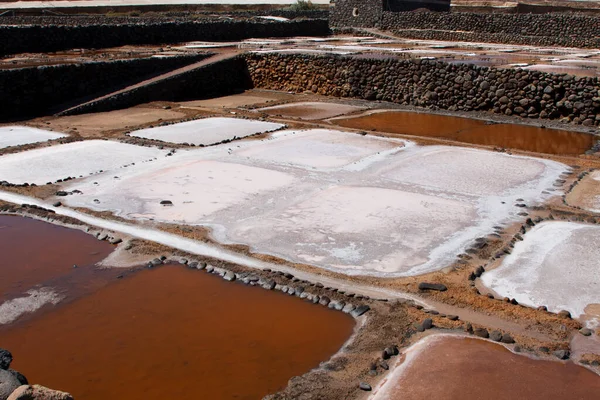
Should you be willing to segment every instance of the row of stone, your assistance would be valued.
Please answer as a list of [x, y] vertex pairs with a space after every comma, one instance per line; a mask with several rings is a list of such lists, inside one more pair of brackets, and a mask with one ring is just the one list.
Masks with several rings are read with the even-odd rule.
[[333, 299], [329, 296], [321, 294], [312, 293], [308, 288], [313, 287], [322, 291], [329, 291], [334, 295], [340, 295], [347, 298], [352, 298], [357, 300], [368, 299], [367, 297], [346, 292], [320, 284], [298, 279], [289, 273], [267, 269], [262, 271], [290, 282], [289, 284], [278, 283], [275, 279], [266, 278], [250, 273], [237, 273], [221, 267], [217, 267], [201, 261], [191, 261], [185, 258], [181, 258], [177, 260], [170, 260], [163, 256], [152, 260], [147, 265], [148, 269], [156, 266], [168, 263], [175, 262], [186, 265], [190, 268], [205, 271], [219, 276], [228, 281], [237, 281], [252, 286], [257, 286], [267, 290], [276, 290], [289, 295], [298, 297], [307, 301], [349, 314], [354, 318], [358, 318], [371, 309], [367, 304], [357, 304], [341, 299]]

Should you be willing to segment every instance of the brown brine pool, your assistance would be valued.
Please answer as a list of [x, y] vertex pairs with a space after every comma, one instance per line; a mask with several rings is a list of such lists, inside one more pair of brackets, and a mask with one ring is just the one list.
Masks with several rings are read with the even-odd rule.
[[485, 121], [458, 117], [399, 111], [386, 111], [373, 113], [356, 117], [336, 119], [331, 122], [343, 127], [366, 130], [447, 139], [460, 142], [550, 154], [567, 155], [579, 155], [590, 149], [594, 144], [596, 139], [594, 135], [569, 131], [513, 124], [490, 124]]
[[9, 260], [2, 268], [2, 290], [20, 291], [42, 281], [87, 288], [74, 298], [8, 324], [0, 325], [0, 347], [9, 349], [14, 355], [13, 367], [26, 375], [30, 382], [69, 392], [78, 400], [130, 398], [157, 399], [257, 399], [284, 387], [290, 378], [307, 372], [338, 351], [352, 333], [354, 322], [348, 315], [305, 302], [279, 293], [228, 282], [214, 276], [178, 265], [132, 271], [117, 279], [117, 271], [103, 275], [102, 284], [89, 284], [93, 277], [82, 272], [85, 268], [73, 269], [72, 264], [89, 265], [106, 256], [112, 247], [84, 233], [17, 217], [0, 217], [0, 240], [4, 258]]
[[521, 355], [515, 354], [500, 345], [486, 341], [455, 336], [428, 337], [424, 346], [418, 350], [402, 368], [397, 375], [375, 394], [374, 400], [420, 400], [430, 398], [449, 400], [462, 399], [477, 399], [500, 400], [508, 399], [531, 400], [563, 400], [568, 399], [589, 400], [598, 399], [600, 392], [600, 376], [571, 362], [537, 360]]

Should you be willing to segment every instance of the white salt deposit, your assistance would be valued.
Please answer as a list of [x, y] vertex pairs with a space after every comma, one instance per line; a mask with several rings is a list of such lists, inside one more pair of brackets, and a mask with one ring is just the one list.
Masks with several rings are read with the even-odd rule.
[[28, 291], [26, 296], [13, 299], [6, 301], [0, 305], [0, 325], [11, 323], [24, 314], [33, 312], [48, 304], [57, 304], [61, 301], [63, 297], [56, 293], [50, 288], [43, 287], [39, 289], [33, 289]]
[[[501, 195], [514, 188], [535, 180], [543, 174], [547, 168], [551, 167], [557, 171], [561, 170], [564, 166], [529, 157], [512, 156], [501, 153], [454, 147], [436, 146], [430, 146], [416, 149], [404, 157], [399, 158], [397, 162], [391, 166], [385, 176], [394, 180], [437, 190], [480, 196]], [[552, 184], [550, 180], [548, 187]]]
[[413, 268], [428, 262], [429, 251], [439, 245], [477, 217], [475, 208], [467, 203], [419, 194], [374, 187], [336, 187], [316, 192], [310, 197], [279, 212], [264, 216], [249, 218], [237, 225], [228, 234], [236, 242], [251, 243], [258, 248], [268, 248], [270, 252], [289, 256], [292, 252], [299, 261], [312, 264], [323, 265], [342, 270], [349, 274], [362, 273], [384, 273], [401, 269], [404, 274], [414, 274]]
[[283, 128], [285, 125], [275, 123], [234, 118], [207, 118], [175, 124], [158, 127], [139, 130], [129, 134], [132, 136], [174, 143], [185, 143], [199, 145], [209, 145], [232, 139], [245, 137], [256, 134], [268, 132]]
[[[119, 170], [119, 180], [109, 173], [70, 183], [66, 190], [79, 190], [83, 193], [61, 199], [69, 205], [113, 212], [120, 217], [208, 226], [213, 229], [213, 237], [220, 242], [248, 244], [255, 252], [271, 254], [297, 262], [309, 263], [343, 273], [388, 276], [408, 276], [432, 271], [445, 267], [478, 236], [489, 234], [494, 225], [512, 221], [522, 209], [513, 206], [518, 196], [531, 206], [545, 197], [541, 193], [568, 167], [550, 161], [519, 157], [478, 150], [463, 151], [441, 146], [423, 148], [406, 141], [318, 129], [306, 131], [284, 131], [272, 134], [270, 138], [182, 151], [154, 162]], [[173, 205], [160, 205], [160, 200], [170, 200]]]
[[484, 284], [502, 296], [514, 298], [520, 303], [532, 306], [546, 305], [550, 311], [568, 310], [575, 316], [581, 316], [589, 304], [600, 303], [600, 269], [597, 264], [600, 257], [600, 227], [576, 223], [559, 221], [539, 223], [525, 235], [523, 242], [517, 242], [512, 253], [505, 258], [499, 267], [483, 274], [481, 279]]
[[67, 135], [25, 126], [5, 126], [0, 128], [0, 148], [3, 148], [46, 141], [66, 137]]
[[[229, 208], [237, 209], [250, 201], [252, 197], [267, 191], [282, 189], [294, 181], [293, 177], [285, 173], [233, 163], [194, 159], [189, 157], [185, 160], [179, 157], [176, 162], [154, 166], [147, 169], [138, 170], [138, 174], [117, 180], [106, 179], [85, 189], [83, 199], [100, 199], [101, 208], [119, 210], [127, 217], [144, 218], [156, 218], [164, 221], [193, 224], [199, 223], [203, 218], [217, 211]], [[174, 205], [160, 205], [162, 200], [170, 200]], [[117, 196], [109, 196], [111, 192]]]
[[7, 155], [0, 157], [0, 181], [6, 181], [16, 184], [29, 183], [44, 184], [68, 177], [75, 177], [86, 176], [103, 171], [120, 168], [133, 163], [139, 163], [163, 156], [167, 152], [156, 149], [126, 144], [117, 142], [100, 140], [90, 140], [48, 147]]
[[403, 141], [391, 139], [384, 139], [372, 136], [364, 137], [357, 134], [324, 129], [314, 129], [307, 131], [286, 131], [273, 135], [273, 140], [264, 141], [254, 146], [249, 146], [234, 152], [239, 157], [245, 157], [251, 160], [257, 160], [286, 165], [302, 166], [312, 168], [337, 168], [361, 161], [367, 157], [373, 156], [380, 152], [401, 150], [404, 145]]

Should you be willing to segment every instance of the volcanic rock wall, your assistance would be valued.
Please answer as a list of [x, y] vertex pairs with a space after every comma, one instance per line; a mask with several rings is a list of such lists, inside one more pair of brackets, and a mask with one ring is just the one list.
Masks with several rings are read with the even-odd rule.
[[272, 54], [268, 55], [250, 54], [246, 56], [250, 76], [255, 87], [266, 89], [300, 92], [309, 91], [323, 95], [388, 101], [406, 105], [414, 105], [428, 108], [469, 111], [479, 110], [518, 116], [525, 118], [564, 119], [576, 124], [591, 126], [600, 124], [600, 84], [597, 78], [582, 78], [516, 69], [499, 69], [463, 64], [453, 64], [432, 60], [408, 59], [369, 59], [338, 56], [324, 56], [289, 54]]
[[61, 65], [0, 70], [0, 120], [16, 119], [22, 117], [41, 115], [51, 112], [63, 103], [87, 96], [111, 91], [159, 74], [206, 58], [208, 55], [201, 54], [163, 58], [151, 58]]
[[65, 115], [107, 111], [125, 108], [153, 101], [179, 101], [192, 100], [211, 97], [217, 97], [239, 92], [252, 87], [246, 68], [245, 60], [238, 56], [206, 65], [188, 72], [142, 86], [130, 91], [122, 93], [71, 109]]
[[[56, 19], [29, 17], [35, 24], [11, 24], [11, 18], [4, 18], [0, 21], [7, 25], [0, 25], [0, 55], [27, 52], [48, 52], [76, 48], [104, 48], [132, 44], [152, 44], [175, 43], [189, 41], [231, 41], [249, 38], [307, 36], [324, 36], [330, 33], [327, 20], [301, 20], [284, 22], [264, 20], [209, 20], [163, 19], [137, 20], [128, 18], [123, 21], [113, 18], [96, 16], [87, 18], [80, 17]], [[28, 18], [21, 18], [17, 21], [26, 22]]]
[[[595, 16], [572, 14], [500, 14], [444, 12], [397, 12], [385, 11], [380, 0], [343, 0], [332, 8], [330, 14], [331, 27], [375, 27], [394, 32], [404, 37], [424, 39], [460, 41], [474, 41], [534, 45], [547, 45], [600, 48], [600, 18]], [[352, 12], [355, 7], [358, 11], [355, 17]]]
[[600, 18], [593, 16], [570, 14], [486, 14], [464, 13], [408, 12], [383, 12], [381, 25], [382, 29], [397, 32], [403, 36], [426, 39], [447, 40], [466, 40], [518, 44], [571, 46], [578, 47], [600, 47]]

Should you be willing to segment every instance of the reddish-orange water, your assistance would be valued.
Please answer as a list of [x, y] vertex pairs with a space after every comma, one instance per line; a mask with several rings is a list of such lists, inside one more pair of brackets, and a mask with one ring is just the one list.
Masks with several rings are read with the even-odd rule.
[[291, 377], [305, 373], [334, 354], [351, 334], [354, 323], [349, 316], [281, 294], [225, 281], [217, 277], [180, 266], [165, 266], [156, 269], [139, 271], [105, 286], [88, 295], [56, 308], [52, 311], [0, 330], [0, 344], [14, 353], [14, 369], [22, 371], [32, 382], [71, 392], [77, 400], [112, 399], [256, 399], [284, 387]]
[[[82, 232], [23, 217], [0, 215], [0, 253], [2, 257], [0, 264], [0, 302], [10, 297], [17, 296], [36, 285], [46, 283], [50, 281], [54, 284], [67, 279], [74, 274], [82, 274], [81, 269], [89, 268], [106, 257], [115, 247], [105, 242], [101, 242], [89, 235]], [[80, 268], [75, 269], [72, 265], [76, 265]]]
[[592, 372], [571, 362], [541, 361], [512, 353], [500, 345], [475, 339], [453, 338], [443, 338], [434, 342], [412, 360], [410, 365], [396, 383], [389, 400], [456, 399], [471, 399], [502, 400], [508, 399], [531, 400], [572, 400], [595, 400], [600, 398], [600, 377]]
[[457, 117], [420, 113], [390, 111], [371, 114], [354, 118], [339, 119], [334, 122], [343, 127], [392, 133], [448, 139], [460, 142], [551, 154], [572, 155], [582, 154], [593, 146], [595, 139], [592, 135], [570, 131], [542, 128], [512, 124], [487, 124], [483, 121]]

